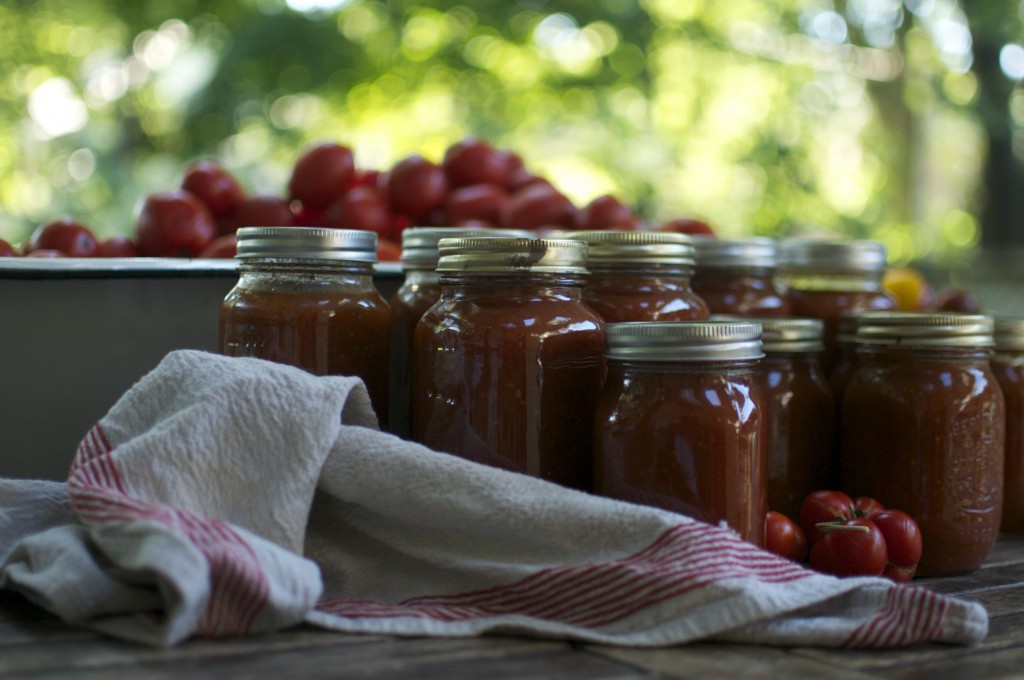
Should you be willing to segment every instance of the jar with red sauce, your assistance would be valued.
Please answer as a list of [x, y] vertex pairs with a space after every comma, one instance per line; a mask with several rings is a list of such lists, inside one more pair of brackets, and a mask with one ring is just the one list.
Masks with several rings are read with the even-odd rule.
[[779, 276], [793, 315], [821, 319], [825, 327], [825, 350], [822, 361], [826, 374], [830, 376], [838, 361], [837, 336], [840, 315], [845, 312], [888, 310], [896, 310], [896, 300], [881, 286], [886, 264], [886, 250], [882, 243], [874, 241], [851, 241], [808, 239], [786, 239], [780, 243]]
[[373, 284], [377, 235], [367, 231], [295, 227], [247, 227], [238, 230], [239, 281], [223, 300], [219, 313], [219, 345], [222, 355], [255, 357], [299, 367], [317, 375], [355, 376], [364, 380], [377, 416], [383, 421], [387, 413], [390, 308]]
[[838, 477], [838, 459], [834, 452], [835, 444], [834, 422], [835, 408], [831, 389], [820, 362], [823, 346], [823, 325], [820, 320], [799, 318], [765, 318], [748, 319], [761, 324], [764, 356], [756, 369], [766, 416], [765, 434], [767, 441], [767, 507], [794, 519], [798, 517], [803, 500], [814, 490], [835, 488]]
[[712, 314], [727, 314], [745, 316], [790, 316], [789, 305], [775, 281], [778, 262], [777, 243], [774, 239], [762, 237], [730, 240], [707, 237], [694, 237], [696, 268], [691, 287], [705, 302]]
[[411, 360], [414, 330], [422, 315], [441, 298], [441, 286], [436, 268], [438, 260], [438, 243], [442, 238], [465, 237], [529, 237], [531, 233], [519, 230], [489, 229], [454, 227], [414, 227], [403, 230], [401, 260], [404, 276], [403, 283], [389, 301], [391, 312], [391, 355], [389, 401], [389, 431], [406, 439], [411, 436], [412, 422], [412, 384], [413, 380]]
[[440, 240], [438, 269], [442, 290], [441, 298], [417, 323], [414, 339], [413, 439], [427, 446], [485, 464], [521, 472], [578, 489], [590, 489], [593, 475], [591, 443], [593, 413], [603, 376], [604, 320], [583, 302], [587, 245], [568, 239], [465, 238]]
[[591, 272], [584, 290], [584, 300], [608, 322], [707, 320], [709, 313], [706, 303], [692, 290], [690, 283], [694, 270], [694, 252], [692, 240], [688, 235], [668, 232], [607, 230], [571, 232], [565, 236], [588, 243], [587, 269]]
[[856, 363], [856, 333], [860, 317], [858, 312], [845, 312], [840, 314], [837, 324], [837, 332], [835, 337], [836, 357], [836, 363], [828, 378], [837, 404], [841, 403], [842, 397]]
[[1000, 529], [1005, 532], [1024, 532], [1024, 318], [996, 317], [994, 324], [994, 336], [995, 350], [991, 362], [992, 369], [1003, 394], [1006, 410], [1006, 424], [1003, 511]]
[[710, 523], [725, 522], [746, 540], [763, 547], [766, 509], [766, 471], [765, 408], [755, 369], [762, 355], [759, 324], [745, 322], [633, 322], [607, 325], [607, 377], [594, 417], [595, 492], [612, 498], [658, 507]]
[[874, 497], [884, 505], [902, 509], [915, 519], [921, 530], [924, 548], [917, 574], [930, 576], [964, 573], [979, 567], [990, 551], [999, 530], [1003, 499], [1006, 412], [1003, 396], [989, 362], [993, 340], [992, 317], [952, 313], [874, 312], [862, 314], [857, 332], [857, 364], [845, 392], [841, 418], [842, 488], [853, 494]]

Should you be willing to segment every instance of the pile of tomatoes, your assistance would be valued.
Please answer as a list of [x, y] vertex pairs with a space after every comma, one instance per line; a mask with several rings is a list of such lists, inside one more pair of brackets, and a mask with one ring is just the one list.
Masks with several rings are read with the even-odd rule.
[[876, 500], [866, 497], [852, 498], [843, 492], [822, 490], [811, 493], [803, 502], [798, 524], [780, 513], [769, 511], [766, 520], [766, 546], [769, 551], [798, 562], [809, 561], [809, 566], [818, 571], [839, 576], [884, 576], [898, 582], [910, 581], [914, 576], [922, 551], [922, 539], [918, 525], [910, 516], [899, 510], [885, 508]]
[[[579, 208], [543, 176], [528, 171], [518, 153], [495, 148], [482, 139], [468, 137], [449, 146], [439, 164], [418, 155], [408, 156], [384, 171], [357, 168], [350, 148], [332, 141], [305, 148], [293, 166], [285, 196], [247, 195], [239, 181], [215, 161], [200, 161], [188, 167], [178, 188], [148, 195], [138, 204], [134, 235], [98, 241], [87, 226], [66, 217], [40, 226], [19, 251], [0, 240], [0, 254], [39, 257], [132, 257], [233, 257], [235, 250], [235, 233], [240, 226], [306, 226], [369, 230], [379, 235], [378, 257], [385, 262], [399, 259], [401, 232], [411, 225], [497, 227], [526, 230], [597, 229], [631, 230], [644, 227], [633, 210], [611, 195], [600, 196]], [[678, 219], [661, 224], [658, 229], [688, 233], [712, 234], [707, 224], [695, 219]]]

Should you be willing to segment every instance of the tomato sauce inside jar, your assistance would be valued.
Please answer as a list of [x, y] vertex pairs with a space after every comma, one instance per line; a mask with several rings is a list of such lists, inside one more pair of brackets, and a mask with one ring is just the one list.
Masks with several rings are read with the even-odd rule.
[[711, 314], [726, 314], [744, 316], [788, 316], [791, 312], [789, 304], [776, 284], [775, 279], [778, 261], [777, 244], [774, 239], [761, 237], [748, 239], [728, 240], [709, 237], [695, 237], [693, 241], [695, 248], [696, 269], [692, 282], [692, 289], [705, 302]]
[[686, 322], [613, 323], [608, 325], [608, 374], [594, 420], [595, 492], [613, 498], [658, 507], [711, 523], [725, 522], [746, 540], [763, 547], [766, 510], [766, 451], [763, 431], [764, 407], [754, 369], [761, 355], [760, 325], [747, 323]]
[[1003, 499], [1005, 416], [1004, 400], [988, 361], [992, 344], [992, 319], [981, 315], [878, 312], [862, 314], [857, 332], [857, 364], [845, 392], [840, 423], [843, 488], [852, 494], [872, 496], [884, 505], [899, 508], [915, 519], [921, 529], [924, 551], [917, 571], [921, 575], [948, 575], [978, 568], [990, 551], [999, 530]]
[[376, 235], [370, 232], [296, 227], [249, 227], [238, 230], [239, 281], [224, 299], [219, 312], [219, 345], [222, 355], [255, 357], [299, 367], [314, 374], [355, 376], [364, 380], [377, 416], [384, 422], [387, 410], [390, 310], [373, 283], [373, 265], [376, 261]]
[[798, 518], [803, 500], [815, 490], [833, 488], [838, 480], [838, 458], [835, 454], [835, 406], [830, 387], [821, 366], [823, 324], [820, 320], [793, 318], [750, 318], [762, 326], [762, 344], [765, 355], [756, 370], [766, 414], [767, 464], [767, 509], [779, 512], [794, 520]]
[[583, 302], [582, 292], [585, 279], [586, 243], [554, 239], [468, 239], [444, 239], [439, 243], [442, 297], [418, 322], [414, 340], [413, 439], [433, 448], [486, 464], [522, 472], [574, 488], [590, 489], [592, 480], [591, 421], [603, 374], [604, 321]]
[[590, 272], [584, 291], [584, 299], [606, 322], [707, 320], [709, 314], [706, 303], [692, 290], [690, 283], [694, 269], [694, 252], [691, 238], [687, 235], [665, 232], [621, 231], [572, 231], [566, 236], [589, 244], [587, 267]]
[[1006, 532], [1024, 532], [1024, 318], [996, 317], [994, 325], [995, 352], [991, 361], [991, 366], [1004, 397], [1006, 412], [1006, 424], [1003, 511], [1000, 529]]

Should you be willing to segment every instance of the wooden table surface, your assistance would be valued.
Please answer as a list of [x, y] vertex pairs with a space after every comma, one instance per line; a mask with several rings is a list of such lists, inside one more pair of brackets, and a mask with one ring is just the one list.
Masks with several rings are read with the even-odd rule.
[[628, 649], [545, 640], [495, 636], [465, 639], [407, 638], [349, 635], [300, 627], [268, 635], [222, 640], [196, 640], [172, 649], [154, 649], [108, 639], [81, 629], [70, 627], [10, 591], [0, 592], [0, 678], [211, 678], [569, 678], [865, 678], [870, 677], [926, 679], [1024, 677], [1024, 536], [1003, 536], [982, 569], [968, 575], [916, 581], [923, 586], [983, 603], [990, 615], [989, 637], [974, 647], [929, 644], [894, 650], [859, 651], [769, 647], [706, 643], [651, 650]]

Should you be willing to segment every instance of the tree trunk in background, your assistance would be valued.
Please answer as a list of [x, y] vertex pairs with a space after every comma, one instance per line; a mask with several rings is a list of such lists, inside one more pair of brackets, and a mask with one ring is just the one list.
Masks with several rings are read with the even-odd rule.
[[974, 106], [987, 136], [988, 145], [982, 181], [981, 245], [990, 252], [1012, 246], [1024, 247], [1024, 163], [1013, 151], [1014, 126], [1010, 113], [1010, 101], [1015, 84], [1003, 74], [999, 62], [1000, 49], [1010, 39], [1003, 34], [1019, 24], [1014, 4], [1013, 12], [1005, 16], [987, 3], [967, 3], [960, 4], [967, 15], [972, 28], [974, 60], [973, 70], [979, 82], [979, 96]]

